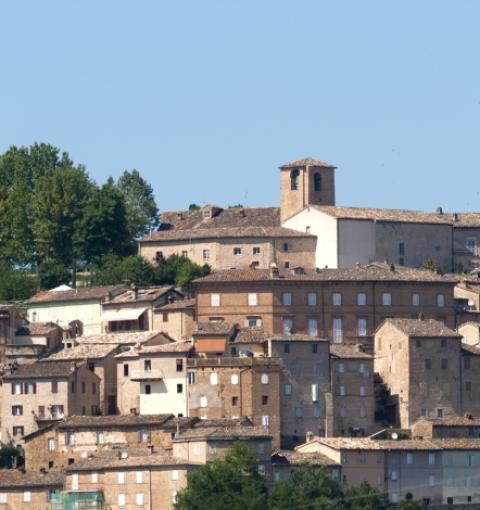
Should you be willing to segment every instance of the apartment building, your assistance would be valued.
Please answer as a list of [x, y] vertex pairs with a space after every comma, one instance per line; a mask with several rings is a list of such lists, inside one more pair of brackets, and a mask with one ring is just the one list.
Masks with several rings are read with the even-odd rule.
[[147, 346], [138, 346], [116, 356], [117, 366], [118, 398], [120, 414], [135, 413], [143, 414], [172, 413], [180, 417], [188, 415], [187, 364], [187, 359], [193, 347], [191, 343], [183, 342], [175, 342], [170, 344]]
[[403, 428], [408, 428], [421, 417], [436, 417], [457, 416], [462, 414], [461, 367], [461, 336], [438, 321], [417, 319], [388, 319], [379, 328], [375, 336], [375, 355], [374, 368], [388, 388], [397, 405], [398, 425]]
[[73, 414], [82, 415], [95, 415], [99, 413], [100, 398], [99, 393], [99, 378], [88, 368], [87, 363], [75, 363], [69, 362], [46, 363], [40, 362], [20, 366], [3, 377], [2, 418], [1, 422], [2, 432], [2, 441], [7, 442], [11, 440], [16, 444], [21, 443], [23, 436], [37, 430], [51, 422]]
[[308, 334], [314, 337], [328, 338], [334, 343], [349, 343], [373, 345], [373, 334], [384, 319], [391, 317], [417, 318], [421, 312], [425, 317], [438, 320], [453, 328], [455, 321], [453, 289], [457, 279], [427, 271], [380, 263], [346, 269], [325, 269], [314, 271], [299, 268], [289, 271], [270, 269], [238, 269], [215, 272], [194, 282], [197, 295], [197, 319], [200, 323], [215, 322], [262, 327], [266, 333], [281, 334], [287, 333]]

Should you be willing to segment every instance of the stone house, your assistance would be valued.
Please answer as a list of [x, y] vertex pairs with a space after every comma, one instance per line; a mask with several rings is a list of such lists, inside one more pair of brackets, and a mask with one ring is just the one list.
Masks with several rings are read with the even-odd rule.
[[318, 452], [307, 452], [303, 453], [295, 450], [277, 450], [272, 455], [271, 461], [272, 467], [272, 479], [274, 483], [283, 480], [288, 479], [293, 470], [306, 464], [315, 468], [325, 469], [333, 479], [339, 482], [342, 482], [341, 464], [326, 456]]
[[432, 439], [457, 438], [480, 438], [480, 419], [468, 414], [464, 416], [455, 416], [443, 418], [422, 418], [413, 424], [411, 428], [413, 439], [419, 439], [427, 438]]
[[173, 302], [154, 308], [153, 313], [153, 319], [154, 329], [162, 331], [177, 340], [186, 340], [190, 339], [195, 328], [196, 316], [195, 318], [196, 306], [196, 302], [194, 298], [186, 298], [184, 299], [179, 299]]
[[124, 285], [113, 285], [111, 286], [70, 288], [67, 286], [37, 293], [33, 297], [26, 301], [27, 307], [27, 318], [30, 323], [41, 322], [52, 322], [58, 324], [63, 330], [69, 331], [74, 324], [76, 330], [81, 329], [80, 334], [89, 335], [102, 333], [102, 323], [101, 319], [102, 309], [102, 303], [127, 290]]
[[331, 344], [330, 349], [331, 393], [333, 416], [331, 430], [327, 431], [327, 436], [363, 436], [372, 434], [376, 430], [375, 417], [374, 372], [374, 363], [373, 356], [365, 352], [358, 346], [337, 345]]
[[18, 445], [21, 441], [23, 436], [37, 430], [50, 422], [71, 415], [96, 415], [99, 411], [100, 400], [99, 389], [100, 379], [88, 367], [87, 363], [78, 363], [67, 361], [52, 363], [37, 362], [29, 365], [22, 365], [3, 377], [2, 417], [1, 421], [2, 433], [2, 441], [7, 442], [12, 439]]
[[145, 345], [130, 349], [116, 356], [118, 405], [121, 414], [134, 413], [143, 414], [166, 413], [172, 413], [180, 417], [188, 415], [187, 362], [189, 354], [193, 347], [191, 343], [181, 342], [175, 342], [162, 345], [147, 346]]
[[164, 305], [175, 302], [175, 300], [184, 298], [184, 294], [180, 292], [171, 285], [166, 286], [143, 288], [133, 287], [103, 302], [101, 319], [103, 326], [101, 331], [106, 333], [124, 331], [142, 331], [155, 330], [159, 329], [155, 323], [155, 309]]
[[316, 337], [328, 338], [335, 343], [360, 343], [373, 346], [373, 333], [386, 317], [418, 317], [421, 312], [425, 317], [440, 320], [450, 327], [455, 327], [455, 315], [453, 293], [456, 279], [431, 272], [379, 263], [369, 265], [345, 269], [326, 269], [311, 271], [299, 268], [291, 271], [255, 269], [218, 271], [194, 281], [197, 297], [197, 319], [199, 323], [215, 322], [262, 327], [266, 333], [281, 334], [287, 333], [306, 334]]
[[2, 304], [0, 306], [0, 363], [5, 363], [6, 359], [5, 354], [6, 346], [13, 343], [15, 335], [15, 331], [22, 325], [22, 319], [17, 309], [14, 305]]
[[16, 510], [51, 510], [51, 499], [53, 494], [62, 490], [65, 482], [65, 475], [60, 472], [26, 472], [18, 470], [9, 470], [3, 469], [0, 478], [0, 508], [3, 510], [15, 509]]
[[398, 424], [401, 428], [408, 428], [421, 417], [441, 417], [461, 415], [462, 411], [461, 372], [461, 337], [454, 331], [437, 321], [417, 319], [388, 319], [378, 329], [375, 336], [375, 352], [374, 369], [389, 389], [392, 397], [396, 400]]

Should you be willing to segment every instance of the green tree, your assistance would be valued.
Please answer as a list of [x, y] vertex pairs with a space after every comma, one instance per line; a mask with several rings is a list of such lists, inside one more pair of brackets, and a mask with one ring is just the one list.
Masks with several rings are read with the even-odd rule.
[[109, 285], [121, 283], [128, 281], [138, 286], [152, 286], [155, 282], [155, 274], [154, 267], [142, 257], [134, 255], [121, 258], [113, 254], [109, 254], [102, 258], [101, 265], [91, 267], [91, 283], [94, 285]]
[[37, 277], [40, 288], [49, 290], [63, 284], [69, 285], [73, 276], [65, 264], [57, 260], [51, 259], [46, 259], [39, 264], [37, 268]]
[[7, 444], [2, 444], [0, 450], [0, 469], [10, 469], [14, 467], [19, 467], [21, 453], [20, 449], [14, 446], [12, 442]]
[[175, 506], [175, 510], [264, 510], [267, 506], [266, 488], [263, 478], [258, 474], [257, 467], [258, 458], [255, 452], [243, 443], [236, 442], [227, 453], [224, 459], [217, 459], [193, 471], [188, 474], [188, 487], [178, 494]]
[[199, 205], [195, 203], [191, 203], [189, 206], [188, 210], [190, 211], [199, 210], [200, 208], [200, 206]]
[[417, 500], [409, 499], [410, 500], [405, 500], [401, 501], [397, 507], [395, 507], [396, 509], [401, 510], [425, 510], [426, 506], [423, 502]]
[[431, 258], [430, 258], [425, 261], [421, 267], [422, 269], [427, 270], [441, 274], [441, 268], [438, 263], [437, 263]]
[[134, 169], [129, 173], [126, 169], [118, 180], [117, 186], [122, 192], [124, 196], [126, 211], [127, 228], [130, 239], [133, 241], [137, 240], [159, 224], [159, 212], [153, 194], [153, 188], [143, 179], [138, 171]]
[[347, 507], [353, 510], [380, 510], [385, 508], [385, 501], [383, 496], [367, 482], [365, 481], [358, 486], [348, 488], [345, 492], [345, 501]]
[[171, 256], [159, 263], [155, 270], [155, 279], [157, 284], [175, 284], [188, 289], [192, 281], [196, 278], [208, 275], [212, 269], [206, 264], [201, 266], [193, 262], [187, 257], [183, 257], [176, 255], [171, 255]]
[[0, 300], [4, 302], [19, 301], [27, 299], [33, 295], [37, 290], [37, 279], [34, 274], [22, 269], [13, 269], [8, 262], [4, 261], [0, 263]]

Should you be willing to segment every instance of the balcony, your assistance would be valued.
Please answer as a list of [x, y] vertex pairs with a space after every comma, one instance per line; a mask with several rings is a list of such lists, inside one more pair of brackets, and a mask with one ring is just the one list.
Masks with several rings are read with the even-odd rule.
[[150, 370], [140, 370], [132, 371], [131, 378], [132, 381], [158, 381], [164, 379], [164, 375], [163, 370], [159, 369], [154, 369]]
[[191, 358], [187, 360], [187, 366], [190, 368], [201, 367], [242, 367], [265, 366], [279, 366], [281, 362], [280, 358], [266, 357], [262, 358], [262, 357], [217, 357], [213, 358]]

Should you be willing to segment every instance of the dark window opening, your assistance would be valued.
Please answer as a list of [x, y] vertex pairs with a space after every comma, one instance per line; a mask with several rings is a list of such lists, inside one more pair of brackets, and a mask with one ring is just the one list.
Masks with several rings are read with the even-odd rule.
[[299, 182], [298, 184], [300, 172], [299, 169], [293, 169], [290, 173], [291, 186], [291, 190], [298, 190], [298, 188]]
[[315, 173], [314, 176], [314, 191], [317, 192], [321, 192], [322, 190], [322, 179], [320, 174], [319, 173]]

